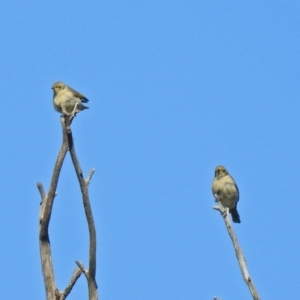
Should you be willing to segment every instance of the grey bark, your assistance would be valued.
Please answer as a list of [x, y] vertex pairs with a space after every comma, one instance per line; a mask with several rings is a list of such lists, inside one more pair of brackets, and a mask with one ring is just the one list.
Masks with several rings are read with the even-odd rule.
[[[97, 300], [98, 298], [96, 280], [95, 282], [96, 266], [96, 233], [88, 192], [88, 186], [94, 172], [94, 168], [90, 173], [85, 181], [82, 177], [82, 174], [76, 154], [73, 142], [72, 132], [70, 126], [72, 119], [67, 116], [60, 118], [62, 128], [63, 138], [62, 145], [55, 164], [50, 186], [48, 193], [46, 195], [42, 183], [36, 183], [41, 196], [41, 200], [39, 220], [39, 240], [42, 270], [47, 300], [63, 300], [67, 298], [78, 279], [82, 273], [88, 278], [89, 300]], [[51, 253], [51, 249], [49, 233], [49, 227], [53, 205], [60, 173], [64, 159], [69, 148], [71, 156], [79, 182], [82, 194], [84, 207], [89, 229], [90, 237], [89, 266], [89, 270], [85, 270], [82, 264], [79, 265], [76, 261], [78, 267], [74, 271], [69, 283], [64, 291], [59, 291], [56, 285]]]
[[242, 274], [244, 280], [247, 285], [254, 300], [260, 300], [260, 298], [252, 280], [248, 271], [245, 258], [244, 257], [241, 247], [240, 247], [230, 221], [228, 209], [223, 207], [220, 201], [218, 201], [216, 206], [212, 207], [216, 210], [220, 211], [220, 212], [223, 217], [224, 222], [227, 229], [235, 250], [235, 252]]

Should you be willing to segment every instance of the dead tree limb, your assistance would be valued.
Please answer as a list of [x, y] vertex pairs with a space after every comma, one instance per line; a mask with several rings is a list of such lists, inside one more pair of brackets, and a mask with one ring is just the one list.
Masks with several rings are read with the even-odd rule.
[[78, 268], [77, 267], [74, 271], [72, 276], [68, 285], [63, 292], [61, 292], [57, 290], [57, 300], [65, 300], [71, 291], [78, 279], [82, 273], [80, 269]]
[[260, 300], [260, 298], [248, 271], [245, 258], [244, 258], [242, 250], [238, 243], [237, 239], [230, 222], [228, 209], [223, 207], [220, 201], [218, 201], [216, 206], [213, 207], [214, 209], [219, 211], [223, 217], [225, 224], [233, 244], [242, 274], [243, 278], [247, 285], [254, 300]]
[[55, 279], [52, 261], [49, 233], [49, 226], [54, 199], [56, 195], [56, 191], [59, 177], [63, 162], [69, 147], [68, 142], [67, 130], [66, 130], [68, 123], [65, 118], [61, 117], [61, 121], [63, 134], [63, 138], [62, 145], [55, 164], [50, 186], [48, 193], [46, 195], [42, 184], [38, 181], [37, 186], [41, 196], [41, 200], [39, 220], [39, 240], [42, 269], [47, 300], [64, 300], [70, 292], [77, 280], [81, 276], [81, 271], [77, 268], [74, 272], [70, 282], [64, 292], [60, 292], [56, 287]]
[[71, 157], [79, 183], [83, 199], [83, 204], [88, 225], [90, 239], [89, 256], [89, 269], [85, 271], [83, 264], [79, 262], [76, 262], [79, 267], [86, 277], [87, 278], [89, 294], [89, 300], [98, 300], [97, 286], [95, 278], [96, 274], [96, 231], [91, 207], [89, 199], [88, 188], [89, 183], [95, 170], [93, 168], [90, 172], [86, 180], [84, 178], [82, 172], [75, 150], [72, 134], [70, 127], [67, 128], [67, 133], [69, 149]]

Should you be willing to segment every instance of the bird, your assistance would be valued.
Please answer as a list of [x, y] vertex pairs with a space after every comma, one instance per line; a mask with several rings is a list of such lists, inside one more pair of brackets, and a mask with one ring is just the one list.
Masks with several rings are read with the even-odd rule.
[[222, 205], [226, 208], [228, 208], [234, 223], [241, 223], [239, 214], [237, 210], [237, 203], [239, 200], [239, 191], [237, 186], [234, 180], [230, 175], [227, 170], [224, 166], [219, 165], [215, 169], [215, 177], [212, 184], [212, 191], [215, 198], [216, 202], [220, 201]]
[[90, 108], [82, 104], [87, 103], [89, 100], [83, 95], [62, 82], [56, 82], [52, 85], [53, 93], [53, 102], [55, 110], [61, 113], [66, 114], [73, 116], [77, 113], [85, 109], [86, 109]]

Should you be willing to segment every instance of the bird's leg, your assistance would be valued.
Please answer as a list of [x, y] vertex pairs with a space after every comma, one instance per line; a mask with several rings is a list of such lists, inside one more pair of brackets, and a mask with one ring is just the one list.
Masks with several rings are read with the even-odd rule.
[[70, 116], [69, 117], [70, 120], [72, 120], [76, 114], [77, 113], [77, 109], [78, 103], [76, 103], [72, 112]]
[[223, 206], [221, 200], [220, 196], [216, 194], [214, 194], [215, 200], [216, 203], [217, 201], [220, 208], [219, 210], [225, 219], [227, 217], [229, 210], [228, 208]]
[[221, 200], [219, 196], [216, 194], [214, 194], [215, 200], [215, 202], [219, 202]]
[[65, 106], [66, 105], [62, 104], [62, 111], [64, 116], [69, 116], [69, 113], [66, 111]]

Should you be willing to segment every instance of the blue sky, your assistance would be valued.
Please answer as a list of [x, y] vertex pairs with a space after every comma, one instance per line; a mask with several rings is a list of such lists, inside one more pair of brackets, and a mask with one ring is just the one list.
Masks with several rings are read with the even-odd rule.
[[[2, 101], [0, 124], [2, 208], [0, 212], [0, 261], [2, 268], [1, 297], [8, 299], [45, 299], [38, 244], [38, 220], [40, 197], [35, 184], [40, 180], [48, 191], [54, 164], [61, 142], [59, 114], [53, 110], [51, 85], [60, 79], [88, 97], [90, 109], [79, 114], [72, 125], [76, 149], [85, 176], [93, 166], [96, 170], [90, 186], [90, 194], [97, 231], [97, 279], [101, 300], [212, 299], [214, 295], [227, 300], [252, 299], [240, 273], [232, 246], [220, 215], [211, 208], [214, 204], [211, 188], [215, 165], [224, 164], [235, 179], [240, 189], [239, 211], [242, 223], [234, 227], [248, 264], [249, 271], [262, 299], [292, 299], [299, 293], [296, 279], [300, 277], [299, 258], [300, 244], [298, 239], [300, 206], [297, 195], [300, 180], [299, 129], [300, 68], [299, 3], [295, 1], [253, 1], [249, 3], [213, 1], [54, 1], [47, 3], [34, 0], [29, 2], [7, 1], [2, 3], [0, 36], [1, 40], [0, 73]], [[75, 259], [88, 263], [88, 233], [76, 176], [68, 155], [60, 178], [50, 226], [50, 232], [56, 280], [59, 289], [64, 289], [75, 267]], [[68, 299], [87, 299], [86, 279], [81, 277]]]

